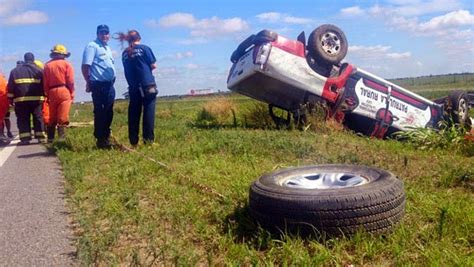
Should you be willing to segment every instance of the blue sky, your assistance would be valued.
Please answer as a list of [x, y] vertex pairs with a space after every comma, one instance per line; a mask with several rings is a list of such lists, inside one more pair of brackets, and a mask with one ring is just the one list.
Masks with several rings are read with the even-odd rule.
[[[248, 36], [263, 29], [271, 29], [286, 37], [295, 38], [303, 30], [307, 35], [319, 25], [329, 23], [339, 26], [346, 34], [349, 44], [349, 50], [346, 61], [386, 78], [409, 77], [424, 75], [466, 72], [474, 72], [474, 0], [438, 0], [318, 1], [312, 0], [274, 1], [236, 1], [184, 0], [162, 1], [153, 0], [117, 1], [104, 0], [100, 1], [80, 0], [63, 1], [49, 0], [0, 0], [0, 71], [7, 75], [24, 53], [30, 51], [43, 62], [49, 61], [49, 50], [57, 43], [64, 44], [72, 54], [69, 59], [75, 68], [77, 101], [88, 101], [92, 99], [84, 90], [84, 83], [80, 70], [83, 49], [87, 43], [96, 38], [95, 29], [98, 24], [108, 24], [112, 33], [132, 29], [138, 30], [142, 37], [142, 42], [152, 48], [157, 58], [158, 68], [154, 72], [161, 95], [187, 94], [191, 89], [211, 88], [215, 91], [226, 90], [226, 79], [230, 64], [230, 55], [240, 42]], [[120, 55], [122, 49], [118, 41], [111, 39], [110, 44], [116, 56], [117, 78], [116, 88], [118, 97], [127, 90]]]

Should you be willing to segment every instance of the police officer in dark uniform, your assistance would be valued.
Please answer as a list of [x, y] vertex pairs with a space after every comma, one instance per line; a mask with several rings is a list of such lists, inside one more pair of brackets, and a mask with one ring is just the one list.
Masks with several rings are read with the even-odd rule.
[[30, 51], [24, 55], [24, 63], [16, 66], [10, 73], [8, 84], [8, 92], [9, 98], [13, 101], [15, 108], [15, 112], [17, 119], [17, 126], [19, 131], [20, 145], [25, 145], [29, 144], [32, 138], [31, 133], [31, 127], [30, 118], [33, 117], [33, 121], [34, 137], [38, 139], [39, 142], [43, 143], [46, 141], [46, 137], [42, 114], [42, 104], [44, 100], [43, 87], [43, 74], [41, 69], [34, 64], [34, 56]]

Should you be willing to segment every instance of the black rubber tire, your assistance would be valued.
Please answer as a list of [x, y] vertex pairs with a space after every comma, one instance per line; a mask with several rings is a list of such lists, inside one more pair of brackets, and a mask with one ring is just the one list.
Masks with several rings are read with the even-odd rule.
[[254, 44], [259, 45], [261, 44], [275, 41], [278, 37], [278, 35], [277, 33], [266, 29], [261, 31], [255, 36], [254, 43]]
[[451, 117], [454, 123], [460, 124], [462, 126], [469, 128], [471, 127], [471, 122], [469, 112], [469, 100], [466, 92], [461, 90], [457, 90], [449, 93], [448, 98], [451, 105], [450, 112]]
[[[324, 233], [334, 237], [342, 234], [349, 235], [362, 229], [370, 233], [383, 233], [391, 230], [403, 217], [405, 205], [405, 195], [402, 181], [389, 172], [380, 169], [364, 166], [342, 165], [318, 165], [286, 169], [263, 175], [251, 185], [249, 197], [249, 209], [250, 213], [262, 227], [272, 230], [294, 232], [302, 234]], [[351, 187], [324, 189], [301, 189], [282, 186], [281, 182], [291, 176], [318, 173], [336, 172], [356, 174], [366, 178], [368, 182], [359, 186]]]
[[[324, 65], [336, 65], [340, 63], [347, 53], [348, 47], [348, 43], [345, 35], [341, 29], [334, 25], [328, 24], [324, 24], [312, 31], [308, 39], [308, 43], [307, 47], [309, 55], [316, 60], [316, 63], [320, 63]], [[322, 43], [325, 38], [329, 33], [337, 39], [338, 45], [334, 45], [334, 51], [330, 51], [324, 48]]]

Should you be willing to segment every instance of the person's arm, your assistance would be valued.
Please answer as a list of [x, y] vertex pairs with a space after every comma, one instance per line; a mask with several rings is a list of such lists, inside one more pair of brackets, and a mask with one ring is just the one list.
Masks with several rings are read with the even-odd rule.
[[157, 65], [156, 64], [156, 59], [151, 48], [147, 47], [148, 48], [145, 53], [150, 65], [151, 70], [152, 70], [156, 69]]
[[83, 56], [82, 62], [81, 69], [82, 74], [86, 82], [86, 92], [90, 92], [90, 68], [93, 62], [95, 55], [95, 47], [89, 44], [90, 45], [87, 45], [84, 51]]
[[15, 85], [13, 77], [11, 71], [9, 77], [8, 81], [7, 86], [8, 97], [10, 105], [12, 105], [15, 103], [13, 102], [14, 96], [14, 90]]
[[49, 76], [44, 74], [48, 71], [48, 67], [46, 64], [43, 70], [43, 90], [44, 96], [48, 97], [49, 89]]
[[71, 96], [71, 100], [73, 101], [75, 96], [74, 79], [74, 73], [73, 68], [71, 64], [68, 64], [68, 67], [66, 73], [66, 86], [69, 90]]
[[90, 92], [90, 65], [83, 64], [81, 67], [82, 74], [86, 82], [86, 92]]

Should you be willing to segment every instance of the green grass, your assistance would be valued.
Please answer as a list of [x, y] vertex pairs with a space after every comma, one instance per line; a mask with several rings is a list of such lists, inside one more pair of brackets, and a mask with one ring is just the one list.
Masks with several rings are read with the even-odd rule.
[[[474, 158], [448, 149], [421, 150], [409, 143], [390, 140], [376, 140], [343, 131], [262, 130], [243, 127], [244, 115], [256, 102], [236, 95], [230, 96], [236, 105], [237, 126], [232, 120], [222, 127], [203, 128], [194, 126], [199, 113], [208, 98], [192, 98], [158, 101], [155, 133], [157, 138], [156, 146], [139, 145], [137, 152], [95, 149], [92, 125], [68, 129], [66, 143], [54, 143], [53, 147], [60, 159], [64, 169], [69, 207], [73, 212], [79, 259], [83, 265], [97, 264], [104, 265], [130, 264], [149, 265], [312, 265], [398, 265], [473, 266], [474, 222], [473, 174]], [[326, 163], [362, 164], [382, 168], [393, 172], [403, 180], [407, 194], [406, 214], [400, 226], [390, 235], [376, 236], [360, 233], [350, 238], [344, 237], [333, 239], [307, 239], [289, 235], [275, 236], [258, 227], [247, 212], [248, 192], [251, 182], [263, 174], [281, 168]], [[126, 102], [118, 101], [115, 108], [113, 134], [120, 143], [128, 144]], [[91, 104], [73, 106], [74, 122], [88, 122], [92, 120]], [[165, 163], [166, 168], [156, 162]]]

